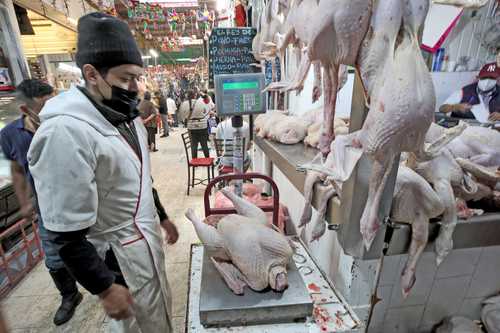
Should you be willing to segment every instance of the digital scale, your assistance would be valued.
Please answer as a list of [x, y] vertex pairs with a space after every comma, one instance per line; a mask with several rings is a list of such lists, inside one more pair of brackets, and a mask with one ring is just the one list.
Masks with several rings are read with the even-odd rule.
[[297, 237], [290, 238], [297, 248], [288, 269], [289, 288], [282, 293], [272, 291], [256, 292], [245, 286], [243, 297], [233, 294], [214, 267], [210, 265], [210, 250], [199, 243], [191, 246], [189, 277], [189, 287], [186, 317], [186, 328], [185, 333], [229, 333], [233, 332], [246, 333], [316, 333], [332, 332], [359, 333], [364, 331], [363, 325], [352, 309], [330, 283], [303, 244]]
[[238, 116], [252, 114], [266, 113], [265, 93], [261, 93], [265, 88], [265, 78], [264, 74], [258, 73], [250, 74], [231, 74], [215, 75], [215, 92], [217, 108], [219, 116]]
[[[243, 154], [244, 150], [241, 129], [243, 125], [243, 115], [261, 114], [266, 112], [265, 93], [261, 92], [265, 89], [265, 75], [261, 73], [247, 73], [243, 74], [223, 74], [214, 76], [214, 83], [217, 112], [219, 116], [231, 116], [232, 126], [234, 130], [233, 141], [233, 169], [235, 173], [243, 173]], [[235, 193], [240, 197], [242, 190], [242, 180], [235, 181]]]

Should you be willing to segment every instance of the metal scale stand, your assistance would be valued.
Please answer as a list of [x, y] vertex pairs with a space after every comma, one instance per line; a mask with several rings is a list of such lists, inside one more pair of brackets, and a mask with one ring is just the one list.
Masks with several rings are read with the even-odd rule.
[[[243, 159], [244, 151], [245, 147], [243, 147], [243, 136], [242, 132], [243, 122], [243, 117], [240, 115], [231, 117], [232, 126], [234, 130], [233, 135], [233, 167], [234, 173], [238, 174], [243, 173]], [[242, 188], [243, 180], [240, 179], [235, 181], [235, 194], [241, 197], [242, 195]]]
[[[244, 295], [240, 296], [235, 295], [227, 286], [209, 258], [214, 254], [210, 248], [203, 247], [199, 309], [200, 322], [205, 327], [225, 327], [302, 322], [313, 312], [313, 305], [303, 280], [295, 264], [291, 262], [288, 273], [289, 287], [286, 291], [279, 293], [269, 290], [257, 293], [246, 286]], [[233, 138], [233, 163], [234, 175], [222, 176], [215, 179], [207, 187], [206, 192], [211, 193], [211, 188], [218, 180], [233, 179], [236, 194], [241, 197], [242, 191], [243, 179], [261, 178], [262, 175], [251, 174], [243, 175], [243, 157], [244, 153], [242, 128], [243, 124], [243, 114], [265, 113], [265, 103], [264, 96], [261, 92], [264, 88], [264, 74], [237, 74], [235, 75], [215, 75], [216, 98], [219, 116], [232, 116]], [[276, 223], [279, 204], [275, 202], [274, 208]], [[215, 214], [229, 214], [228, 210], [221, 210]], [[205, 197], [205, 207], [210, 201]], [[275, 183], [269, 177], [268, 182]], [[274, 183], [275, 191], [278, 189]], [[274, 193], [277, 198], [279, 193]]]

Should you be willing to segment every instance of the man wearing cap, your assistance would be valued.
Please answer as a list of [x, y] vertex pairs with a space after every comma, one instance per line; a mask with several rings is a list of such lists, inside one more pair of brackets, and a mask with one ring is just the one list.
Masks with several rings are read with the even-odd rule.
[[61, 247], [59, 253], [67, 268], [80, 284], [94, 295], [98, 295], [106, 312], [112, 319], [109, 326], [111, 332], [147, 333], [152, 332], [173, 332], [170, 318], [170, 293], [165, 271], [164, 255], [160, 227], [165, 229], [168, 243], [176, 242], [178, 236], [175, 227], [161, 210], [156, 211], [151, 178], [146, 129], [138, 117], [137, 105], [138, 79], [143, 73], [141, 54], [126, 23], [114, 17], [100, 13], [94, 13], [81, 17], [78, 23], [78, 46], [76, 60], [85, 81], [85, 87], [74, 87], [47, 102], [40, 115], [42, 122], [31, 144], [28, 156], [30, 170], [33, 176], [44, 226], [55, 235], [55, 240]]
[[444, 113], [451, 113], [451, 117], [475, 119], [481, 122], [496, 121], [500, 121], [500, 89], [498, 81], [500, 77], [500, 69], [496, 63], [489, 63], [482, 68], [478, 75], [478, 82], [465, 86], [460, 90], [453, 93], [444, 103], [439, 110]]

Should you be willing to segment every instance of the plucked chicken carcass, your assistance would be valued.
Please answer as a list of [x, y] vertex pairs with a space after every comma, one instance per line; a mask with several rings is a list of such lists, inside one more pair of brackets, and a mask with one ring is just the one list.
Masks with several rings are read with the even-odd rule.
[[[257, 33], [252, 43], [252, 52], [256, 60], [259, 61], [267, 60], [271, 61], [272, 67], [272, 74], [273, 80], [276, 78], [275, 57], [280, 55], [277, 52], [276, 45], [279, 34], [283, 28], [284, 18], [288, 11], [287, 3], [286, 1], [270, 0], [266, 5], [263, 12], [260, 14]], [[283, 73], [284, 69], [283, 65], [281, 65], [281, 73]], [[282, 64], [281, 59], [279, 64]]]
[[433, 0], [433, 2], [437, 4], [450, 5], [472, 8], [478, 8], [483, 6], [488, 3], [489, 0]]
[[[284, 59], [285, 51], [289, 44], [293, 44], [296, 52], [297, 67], [297, 71], [294, 78], [291, 82], [282, 81], [282, 82], [271, 83], [265, 90], [271, 90], [282, 89], [286, 91], [295, 90], [302, 91], [305, 79], [310, 68], [311, 62], [308, 57], [307, 52], [307, 43], [311, 37], [313, 26], [312, 22], [315, 20], [318, 14], [318, 0], [295, 0], [291, 2], [290, 9], [284, 23], [283, 29], [283, 35], [278, 35], [278, 41], [277, 48], [280, 54], [280, 60]], [[321, 82], [321, 67], [319, 62], [314, 62], [314, 68], [313, 103], [318, 100], [322, 93]]]
[[235, 294], [240, 295], [244, 293], [244, 287], [247, 286], [256, 291], [264, 290], [269, 286], [276, 291], [283, 291], [288, 287], [287, 266], [293, 254], [293, 250], [288, 240], [284, 235], [267, 225], [266, 214], [258, 207], [240, 198], [230, 191], [223, 189], [223, 193], [231, 200], [238, 213], [226, 216], [219, 221], [216, 227], [203, 223], [194, 213], [191, 208], [186, 212], [186, 216], [194, 225], [197, 235], [205, 246], [215, 249], [217, 254], [210, 258], [228, 286]]
[[[242, 187], [242, 197], [246, 200], [258, 206], [269, 206], [273, 204], [273, 196], [262, 196], [263, 187], [252, 183], [244, 183]], [[287, 207], [280, 203], [278, 211], [278, 223], [277, 227], [280, 232], [284, 233], [286, 225], [289, 219], [289, 213]], [[232, 202], [221, 192], [215, 192], [214, 208], [232, 208], [233, 206]], [[212, 215], [206, 219], [211, 221], [208, 223], [215, 225], [224, 216]], [[267, 220], [269, 227], [273, 224], [273, 212], [266, 212]]]
[[[320, 63], [323, 69], [324, 110], [323, 115], [324, 126], [320, 140], [320, 149], [324, 156], [328, 155], [329, 148], [334, 136], [333, 128], [337, 91], [347, 80], [347, 69], [344, 65], [355, 65], [359, 49], [368, 27], [370, 20], [372, 1], [362, 0], [341, 0], [332, 2], [331, 0], [320, 0], [316, 10], [305, 9], [299, 15], [308, 15], [313, 14], [315, 24], [310, 24], [311, 19], [305, 21], [302, 17], [294, 23], [285, 36], [284, 41], [292, 41], [291, 37], [299, 33], [306, 39], [307, 52], [303, 57], [296, 76], [290, 85], [286, 84], [287, 90], [294, 89], [301, 89], [308, 72], [311, 63]], [[321, 73], [320, 67], [315, 67], [315, 72], [316, 82]], [[307, 4], [309, 0], [297, 3], [299, 7]], [[316, 88], [313, 99], [318, 96], [318, 89]], [[315, 8], [314, 0], [311, 0], [312, 8]], [[275, 87], [279, 88], [283, 86], [278, 83]], [[282, 47], [286, 47], [287, 43], [283, 43]]]
[[[477, 126], [468, 126], [460, 136], [450, 142], [447, 147], [453, 155], [453, 156], [468, 159], [473, 162], [486, 167], [496, 167], [500, 166], [500, 132], [488, 128]], [[434, 138], [442, 134], [446, 130], [442, 127], [434, 124], [430, 129], [428, 135]]]
[[333, 127], [337, 94], [339, 83], [339, 68], [340, 64], [355, 66], [360, 47], [369, 25], [372, 7], [372, 1], [362, 0], [339, 0], [333, 2], [329, 0], [320, 0], [317, 17], [308, 45], [308, 59], [313, 62], [318, 60], [323, 67], [324, 112], [324, 126], [320, 141], [320, 149], [324, 157], [329, 153], [330, 145], [334, 138]]
[[[400, 166], [398, 171], [392, 205], [391, 216], [394, 221], [412, 224], [412, 238], [406, 264], [403, 270], [401, 280], [403, 297], [406, 297], [414, 284], [415, 280], [415, 273], [418, 261], [427, 243], [428, 237], [429, 220], [438, 216], [443, 213], [444, 207], [440, 198], [424, 178], [405, 166]], [[324, 185], [323, 191], [318, 192], [320, 199], [317, 218], [314, 223], [311, 235], [313, 241], [318, 239], [325, 233], [326, 227], [324, 219], [328, 202], [335, 195], [341, 197], [342, 183], [328, 179], [328, 173], [323, 173], [316, 171], [308, 171], [305, 183], [304, 197], [306, 201], [299, 227], [303, 227], [310, 222], [312, 214], [312, 192], [315, 183], [320, 182]], [[329, 157], [334, 155], [336, 146], [332, 145], [332, 150], [326, 160], [326, 165], [335, 163]], [[348, 144], [348, 140], [341, 140], [344, 136], [337, 136], [336, 141], [340, 139], [342, 145]]]
[[[495, 186], [499, 179], [496, 173], [496, 167], [492, 170], [483, 167], [474, 161], [479, 161], [490, 165], [490, 158], [485, 158], [485, 153], [495, 156], [494, 148], [485, 142], [492, 139], [492, 146], [498, 133], [494, 130], [478, 127], [469, 126], [456, 138], [450, 142], [431, 160], [417, 163], [408, 163], [411, 167], [431, 184], [443, 202], [445, 209], [441, 221], [441, 225], [436, 243], [436, 259], [438, 266], [453, 248], [453, 232], [458, 220], [456, 197], [466, 200], [477, 200], [492, 195]], [[442, 136], [448, 130], [436, 124], [432, 124], [426, 136], [426, 142], [432, 142]]]
[[268, 114], [259, 115], [256, 119], [256, 125], [257, 135], [260, 137], [266, 138], [285, 144], [295, 144], [303, 140], [307, 133], [307, 129], [310, 123], [306, 119], [296, 116], [288, 115], [278, 112], [266, 113]]
[[[427, 14], [429, 2], [425, 0], [409, 1], [387, 0], [378, 2], [372, 20], [371, 30], [363, 49], [360, 67], [370, 99], [370, 110], [362, 129], [357, 137], [364, 151], [373, 161], [369, 184], [368, 199], [360, 221], [363, 238], [366, 248], [369, 248], [381, 224], [379, 210], [384, 189], [397, 157], [402, 152], [413, 152], [423, 159], [429, 159], [443, 146], [452, 139], [453, 135], [446, 135], [436, 141], [433, 147], [424, 147], [425, 135], [433, 119], [435, 106], [435, 96], [433, 84], [419, 47], [418, 34]], [[460, 128], [448, 132], [452, 134], [456, 130], [455, 136], [460, 133]]]
[[416, 280], [415, 275], [417, 265], [421, 255], [427, 244], [428, 240], [429, 220], [442, 214], [444, 210], [444, 206], [440, 198], [426, 180], [407, 167], [399, 166], [393, 198], [391, 212], [391, 217], [393, 221], [402, 222], [411, 224], [411, 241], [407, 261], [401, 275], [402, 292], [404, 297], [407, 297]]
[[[306, 146], [310, 146], [315, 148], [319, 148], [319, 142], [321, 134], [322, 126], [322, 121], [318, 122], [315, 122], [307, 128], [307, 134], [304, 139], [304, 143]], [[339, 118], [335, 118], [333, 127], [336, 135], [343, 135], [348, 134], [349, 130], [349, 122], [347, 119]]]

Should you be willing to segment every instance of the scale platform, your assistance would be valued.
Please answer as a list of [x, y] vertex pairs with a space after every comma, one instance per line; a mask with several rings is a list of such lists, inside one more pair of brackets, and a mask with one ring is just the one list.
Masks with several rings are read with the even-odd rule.
[[262, 292], [256, 292], [245, 286], [244, 295], [236, 295], [229, 289], [210, 259], [211, 252], [205, 247], [202, 268], [200, 303], [200, 316], [201, 324], [206, 327], [217, 327], [240, 326], [283, 323], [304, 322], [313, 312], [313, 303], [306, 288], [303, 280], [293, 261], [288, 268], [288, 279], [289, 287], [282, 293], [275, 292], [270, 289]]
[[[239, 320], [240, 324], [236, 326], [223, 325], [208, 327], [203, 325], [201, 318], [201, 298], [206, 290], [217, 290], [223, 286], [222, 292], [228, 292], [231, 297], [241, 298], [232, 293], [221, 278], [217, 276], [220, 280], [214, 278], [211, 284], [202, 286], [202, 271], [206, 262], [205, 247], [200, 244], [192, 244], [190, 257], [188, 301], [186, 316], [186, 326], [185, 333], [302, 333], [321, 333], [328, 332], [359, 333], [364, 332], [364, 327], [354, 312], [328, 280], [309, 253], [303, 243], [297, 238], [292, 236], [291, 239], [297, 248], [293, 257], [294, 267], [298, 267], [298, 272], [309, 297], [312, 301], [314, 308], [305, 322], [285, 322], [277, 323], [273, 314], [273, 323], [252, 324]], [[217, 294], [213, 299], [225, 299]], [[221, 282], [218, 288], [214, 285], [217, 281]], [[242, 301], [238, 301], [237, 306], [241, 307]], [[215, 310], [221, 310], [219, 305]], [[224, 310], [218, 313], [224, 314]], [[245, 293], [250, 291], [246, 288]]]

